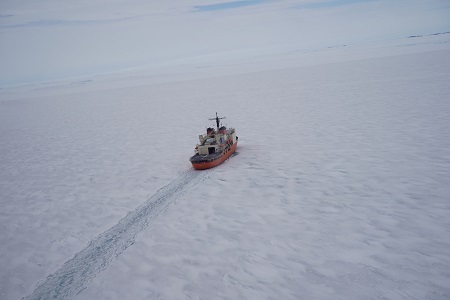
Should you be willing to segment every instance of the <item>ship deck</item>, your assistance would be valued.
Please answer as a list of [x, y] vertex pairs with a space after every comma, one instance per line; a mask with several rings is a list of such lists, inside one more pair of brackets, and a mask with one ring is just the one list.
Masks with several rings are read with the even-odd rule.
[[196, 154], [190, 158], [190, 161], [194, 163], [198, 163], [208, 161], [212, 161], [219, 158], [222, 154], [221, 152], [217, 152], [212, 154], [202, 155]]

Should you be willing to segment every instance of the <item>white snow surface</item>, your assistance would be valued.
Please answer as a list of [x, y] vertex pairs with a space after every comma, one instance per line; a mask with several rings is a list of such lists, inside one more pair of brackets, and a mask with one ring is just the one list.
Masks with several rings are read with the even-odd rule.
[[[245, 62], [214, 64], [224, 58], [167, 66], [151, 70], [137, 70], [70, 81], [0, 89], [0, 299], [7, 299], [189, 299], [450, 299], [450, 46], [447, 35], [409, 39], [364, 47], [339, 47], [316, 51], [278, 54]], [[239, 140], [237, 154], [221, 165], [208, 171], [194, 171], [189, 162], [198, 136], [210, 122], [216, 111], [227, 118], [223, 123], [236, 129]]]

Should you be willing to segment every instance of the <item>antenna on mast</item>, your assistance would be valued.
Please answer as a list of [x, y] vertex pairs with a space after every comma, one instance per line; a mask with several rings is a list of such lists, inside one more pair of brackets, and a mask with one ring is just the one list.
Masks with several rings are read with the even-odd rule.
[[225, 117], [218, 117], [217, 112], [216, 113], [216, 117], [214, 118], [209, 118], [209, 120], [215, 120], [216, 122], [217, 127], [217, 131], [219, 131], [220, 124], [220, 120], [223, 119], [227, 118]]

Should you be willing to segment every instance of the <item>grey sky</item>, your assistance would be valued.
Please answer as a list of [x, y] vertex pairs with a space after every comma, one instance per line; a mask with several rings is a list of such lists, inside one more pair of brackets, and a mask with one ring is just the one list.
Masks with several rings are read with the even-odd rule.
[[235, 1], [177, 0], [158, 3], [152, 1], [136, 0], [58, 1], [52, 0], [34, 1], [30, 0], [20, 1], [3, 0], [0, 4], [0, 86], [22, 83], [60, 79], [66, 77], [114, 71], [130, 67], [156, 64], [175, 59], [179, 60], [227, 51], [265, 51], [272, 48], [298, 49], [339, 44], [347, 44], [402, 37], [417, 34], [428, 34], [450, 30], [450, 2], [446, 0], [339, 0], [333, 1], [251, 0]]

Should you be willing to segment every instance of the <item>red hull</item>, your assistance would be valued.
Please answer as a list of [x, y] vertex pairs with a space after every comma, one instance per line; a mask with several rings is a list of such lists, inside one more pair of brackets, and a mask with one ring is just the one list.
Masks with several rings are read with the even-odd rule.
[[237, 140], [231, 147], [229, 151], [228, 151], [218, 158], [212, 161], [206, 162], [192, 162], [194, 169], [198, 170], [202, 170], [212, 168], [221, 164], [222, 163], [232, 155], [235, 151], [237, 147]]

